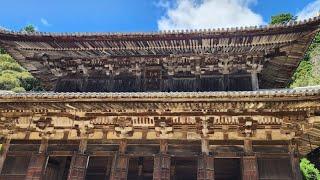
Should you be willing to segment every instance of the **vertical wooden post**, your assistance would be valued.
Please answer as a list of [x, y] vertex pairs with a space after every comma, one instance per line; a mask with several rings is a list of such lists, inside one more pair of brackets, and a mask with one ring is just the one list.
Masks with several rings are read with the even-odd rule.
[[70, 167], [68, 176], [68, 180], [84, 180], [86, 175], [86, 171], [88, 164], [89, 156], [85, 154], [75, 153], [74, 153], [72, 157]]
[[214, 157], [210, 155], [204, 154], [202, 154], [202, 155], [198, 157], [198, 164], [197, 179], [200, 180], [214, 180]]
[[28, 168], [26, 175], [26, 180], [40, 180], [44, 178], [43, 175], [44, 175], [48, 159], [48, 157], [46, 154], [47, 149], [48, 145], [48, 139], [44, 137], [45, 138], [42, 138], [40, 146], [39, 151], [38, 153], [32, 155], [29, 163]]
[[170, 170], [171, 160], [171, 156], [167, 154], [168, 146], [168, 144], [166, 140], [160, 140], [160, 153], [154, 156], [154, 162], [153, 179], [156, 180], [170, 180]]
[[0, 157], [0, 174], [1, 174], [3, 167], [7, 154], [9, 150], [11, 138], [9, 135], [5, 140], [4, 144], [2, 146]]
[[256, 74], [258, 74], [256, 70], [254, 70], [251, 72], [251, 76], [252, 90], [255, 91], [259, 89], [258, 75]]
[[292, 179], [295, 180], [302, 180], [302, 176], [300, 168], [300, 160], [298, 154], [296, 150], [297, 146], [296, 148], [292, 143], [292, 141], [289, 145], [290, 160], [291, 164], [292, 174]]
[[259, 177], [258, 172], [257, 157], [254, 155], [252, 147], [252, 141], [249, 139], [245, 139], [244, 142], [244, 148], [245, 156], [242, 157], [242, 179], [245, 180], [258, 180]]
[[127, 145], [127, 143], [125, 139], [123, 139], [122, 141], [121, 139], [119, 146], [119, 150], [116, 154], [114, 158], [113, 163], [110, 179], [111, 180], [126, 180], [128, 171], [129, 159], [127, 155], [125, 153]]
[[243, 178], [241, 179], [248, 180], [258, 180], [258, 172], [257, 159], [255, 155], [251, 156], [246, 156], [242, 157], [242, 172]]
[[204, 138], [202, 140], [201, 138], [202, 155], [198, 157], [198, 162], [197, 179], [200, 180], [213, 180], [214, 178], [214, 157], [211, 155], [209, 155], [209, 144], [208, 139]]
[[68, 175], [68, 180], [84, 180], [86, 175], [86, 170], [88, 165], [89, 157], [85, 152], [87, 147], [87, 140], [88, 139], [84, 138], [80, 140], [79, 148], [79, 152], [75, 152], [72, 157]]

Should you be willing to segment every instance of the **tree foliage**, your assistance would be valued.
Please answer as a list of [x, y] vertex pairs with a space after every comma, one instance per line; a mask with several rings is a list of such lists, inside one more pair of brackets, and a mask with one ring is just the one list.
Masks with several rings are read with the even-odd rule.
[[[40, 87], [40, 82], [35, 78], [25, 69], [16, 62], [10, 55], [6, 54], [5, 50], [1, 48], [0, 49], [0, 90], [8, 90], [16, 92], [33, 91], [38, 91], [42, 90], [41, 85]], [[33, 25], [29, 25], [24, 28], [20, 31], [29, 32], [35, 32], [35, 29]]]
[[42, 90], [41, 85], [40, 87], [40, 82], [36, 79], [28, 72], [17, 63], [12, 57], [7, 54], [1, 54], [0, 57], [0, 89], [3, 90], [8, 90], [16, 92], [31, 91], [37, 91]]
[[305, 180], [320, 180], [320, 173], [318, 169], [316, 168], [315, 168], [314, 164], [313, 164], [308, 160], [305, 158], [303, 158], [300, 163], [300, 168]]
[[320, 33], [318, 33], [315, 37], [306, 54], [304, 59], [302, 60], [292, 78], [292, 83], [289, 87], [298, 87], [307, 86], [320, 85]]
[[4, 49], [0, 47], [0, 54], [5, 54], [6, 53]]
[[296, 20], [296, 17], [289, 13], [282, 13], [284, 14], [279, 14], [271, 17], [271, 22], [269, 23], [273, 25], [278, 24], [283, 24], [287, 23], [292, 20]]
[[36, 28], [31, 24], [28, 25], [21, 30], [23, 32], [31, 33], [36, 32]]
[[[298, 87], [307, 86], [320, 85], [320, 33], [318, 33], [315, 37], [308, 50], [304, 58], [300, 63], [292, 78], [292, 82], [290, 85], [291, 88]], [[292, 20], [296, 20], [296, 17], [289, 13], [284, 13], [282, 14], [276, 15], [271, 17], [271, 21], [270, 24], [283, 24], [287, 23]]]

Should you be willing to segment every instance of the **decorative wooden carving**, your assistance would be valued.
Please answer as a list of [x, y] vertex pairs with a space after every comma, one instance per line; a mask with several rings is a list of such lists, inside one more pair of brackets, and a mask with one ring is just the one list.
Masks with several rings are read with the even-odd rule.
[[168, 138], [172, 135], [173, 129], [173, 127], [167, 127], [167, 126], [166, 122], [160, 122], [159, 125], [159, 127], [155, 127], [155, 131], [157, 132], [157, 137], [164, 138]]
[[258, 175], [258, 169], [257, 160], [256, 156], [243, 156], [242, 159], [242, 179], [245, 180], [258, 180], [259, 176]]
[[68, 180], [84, 180], [85, 178], [87, 166], [88, 166], [89, 156], [84, 154], [74, 153], [74, 154], [72, 157], [72, 158], [71, 162], [68, 176]]
[[239, 118], [239, 130], [240, 134], [241, 134], [246, 137], [250, 137], [254, 135], [255, 131], [257, 128], [258, 123], [250, 117], [247, 117], [243, 118]]
[[197, 176], [197, 180], [214, 180], [214, 157], [210, 155], [203, 153], [202, 155], [198, 157], [198, 167]]
[[129, 119], [119, 118], [117, 121], [117, 123], [115, 129], [117, 136], [121, 138], [125, 138], [129, 137], [133, 135], [133, 129], [131, 121], [127, 120]]

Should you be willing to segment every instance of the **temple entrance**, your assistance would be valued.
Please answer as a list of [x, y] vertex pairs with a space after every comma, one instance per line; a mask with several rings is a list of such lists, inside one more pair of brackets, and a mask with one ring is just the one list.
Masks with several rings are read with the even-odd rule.
[[192, 180], [197, 179], [197, 158], [195, 157], [174, 157], [173, 159], [172, 157], [171, 168], [171, 173], [173, 177], [171, 177], [171, 179], [178, 180]]
[[215, 176], [215, 180], [241, 180], [241, 177], [240, 158], [215, 158], [214, 162]]
[[7, 156], [1, 173], [0, 179], [3, 180], [22, 180], [24, 179], [27, 172], [28, 167], [30, 159], [30, 156]]
[[129, 161], [128, 178], [126, 179], [135, 180], [152, 180], [153, 178], [153, 168], [154, 162], [153, 157], [131, 157]]
[[113, 157], [102, 157], [97, 156], [93, 157], [90, 157], [86, 173], [86, 180], [107, 180], [111, 177], [110, 176], [112, 165]]
[[44, 179], [49, 180], [67, 180], [70, 166], [71, 160], [71, 156], [50, 156], [48, 160], [44, 177]]

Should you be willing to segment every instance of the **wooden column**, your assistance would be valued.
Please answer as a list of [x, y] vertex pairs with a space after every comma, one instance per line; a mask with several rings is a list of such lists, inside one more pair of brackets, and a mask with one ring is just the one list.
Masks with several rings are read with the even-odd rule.
[[292, 179], [295, 180], [301, 180], [303, 179], [302, 176], [300, 168], [300, 160], [297, 152], [296, 149], [298, 148], [290, 143], [289, 148], [290, 158], [292, 173]]
[[259, 177], [258, 172], [257, 158], [253, 152], [252, 149], [252, 141], [249, 139], [245, 139], [244, 142], [244, 150], [245, 154], [242, 158], [242, 179], [245, 180], [258, 180]]
[[26, 180], [40, 180], [44, 178], [43, 176], [45, 172], [46, 164], [47, 166], [48, 157], [46, 154], [47, 149], [48, 145], [48, 140], [47, 138], [43, 138], [41, 141], [41, 144], [38, 153], [32, 155], [29, 163], [26, 175]]
[[6, 138], [4, 144], [2, 144], [1, 152], [0, 157], [0, 174], [1, 174], [3, 167], [7, 154], [7, 153], [9, 150], [11, 138], [10, 136]]
[[69, 171], [68, 176], [68, 180], [83, 180], [85, 179], [87, 166], [88, 166], [89, 156], [86, 154], [85, 153], [87, 145], [87, 139], [81, 139], [80, 141], [79, 148], [79, 152], [75, 152], [72, 157]]
[[259, 89], [258, 75], [257, 71], [253, 70], [251, 73], [251, 77], [252, 89], [254, 91]]
[[126, 140], [121, 140], [119, 146], [119, 150], [116, 154], [114, 158], [113, 163], [110, 179], [111, 180], [126, 180], [128, 171], [129, 159], [127, 155], [125, 153], [127, 145], [127, 144]]
[[256, 156], [252, 155], [254, 156], [244, 156], [242, 159], [242, 169], [243, 179], [248, 180], [258, 180], [258, 171], [257, 160]]
[[198, 162], [197, 179], [200, 180], [213, 180], [214, 178], [214, 157], [211, 155], [209, 155], [209, 146], [208, 139], [203, 138], [201, 141], [202, 151], [202, 155], [198, 157]]
[[200, 180], [213, 180], [214, 178], [214, 157], [210, 155], [204, 154], [202, 154], [198, 159], [198, 164], [197, 179]]
[[170, 173], [171, 157], [168, 153], [167, 155], [168, 145], [166, 140], [160, 140], [160, 153], [154, 156], [154, 162], [153, 179], [156, 180], [170, 180]]

